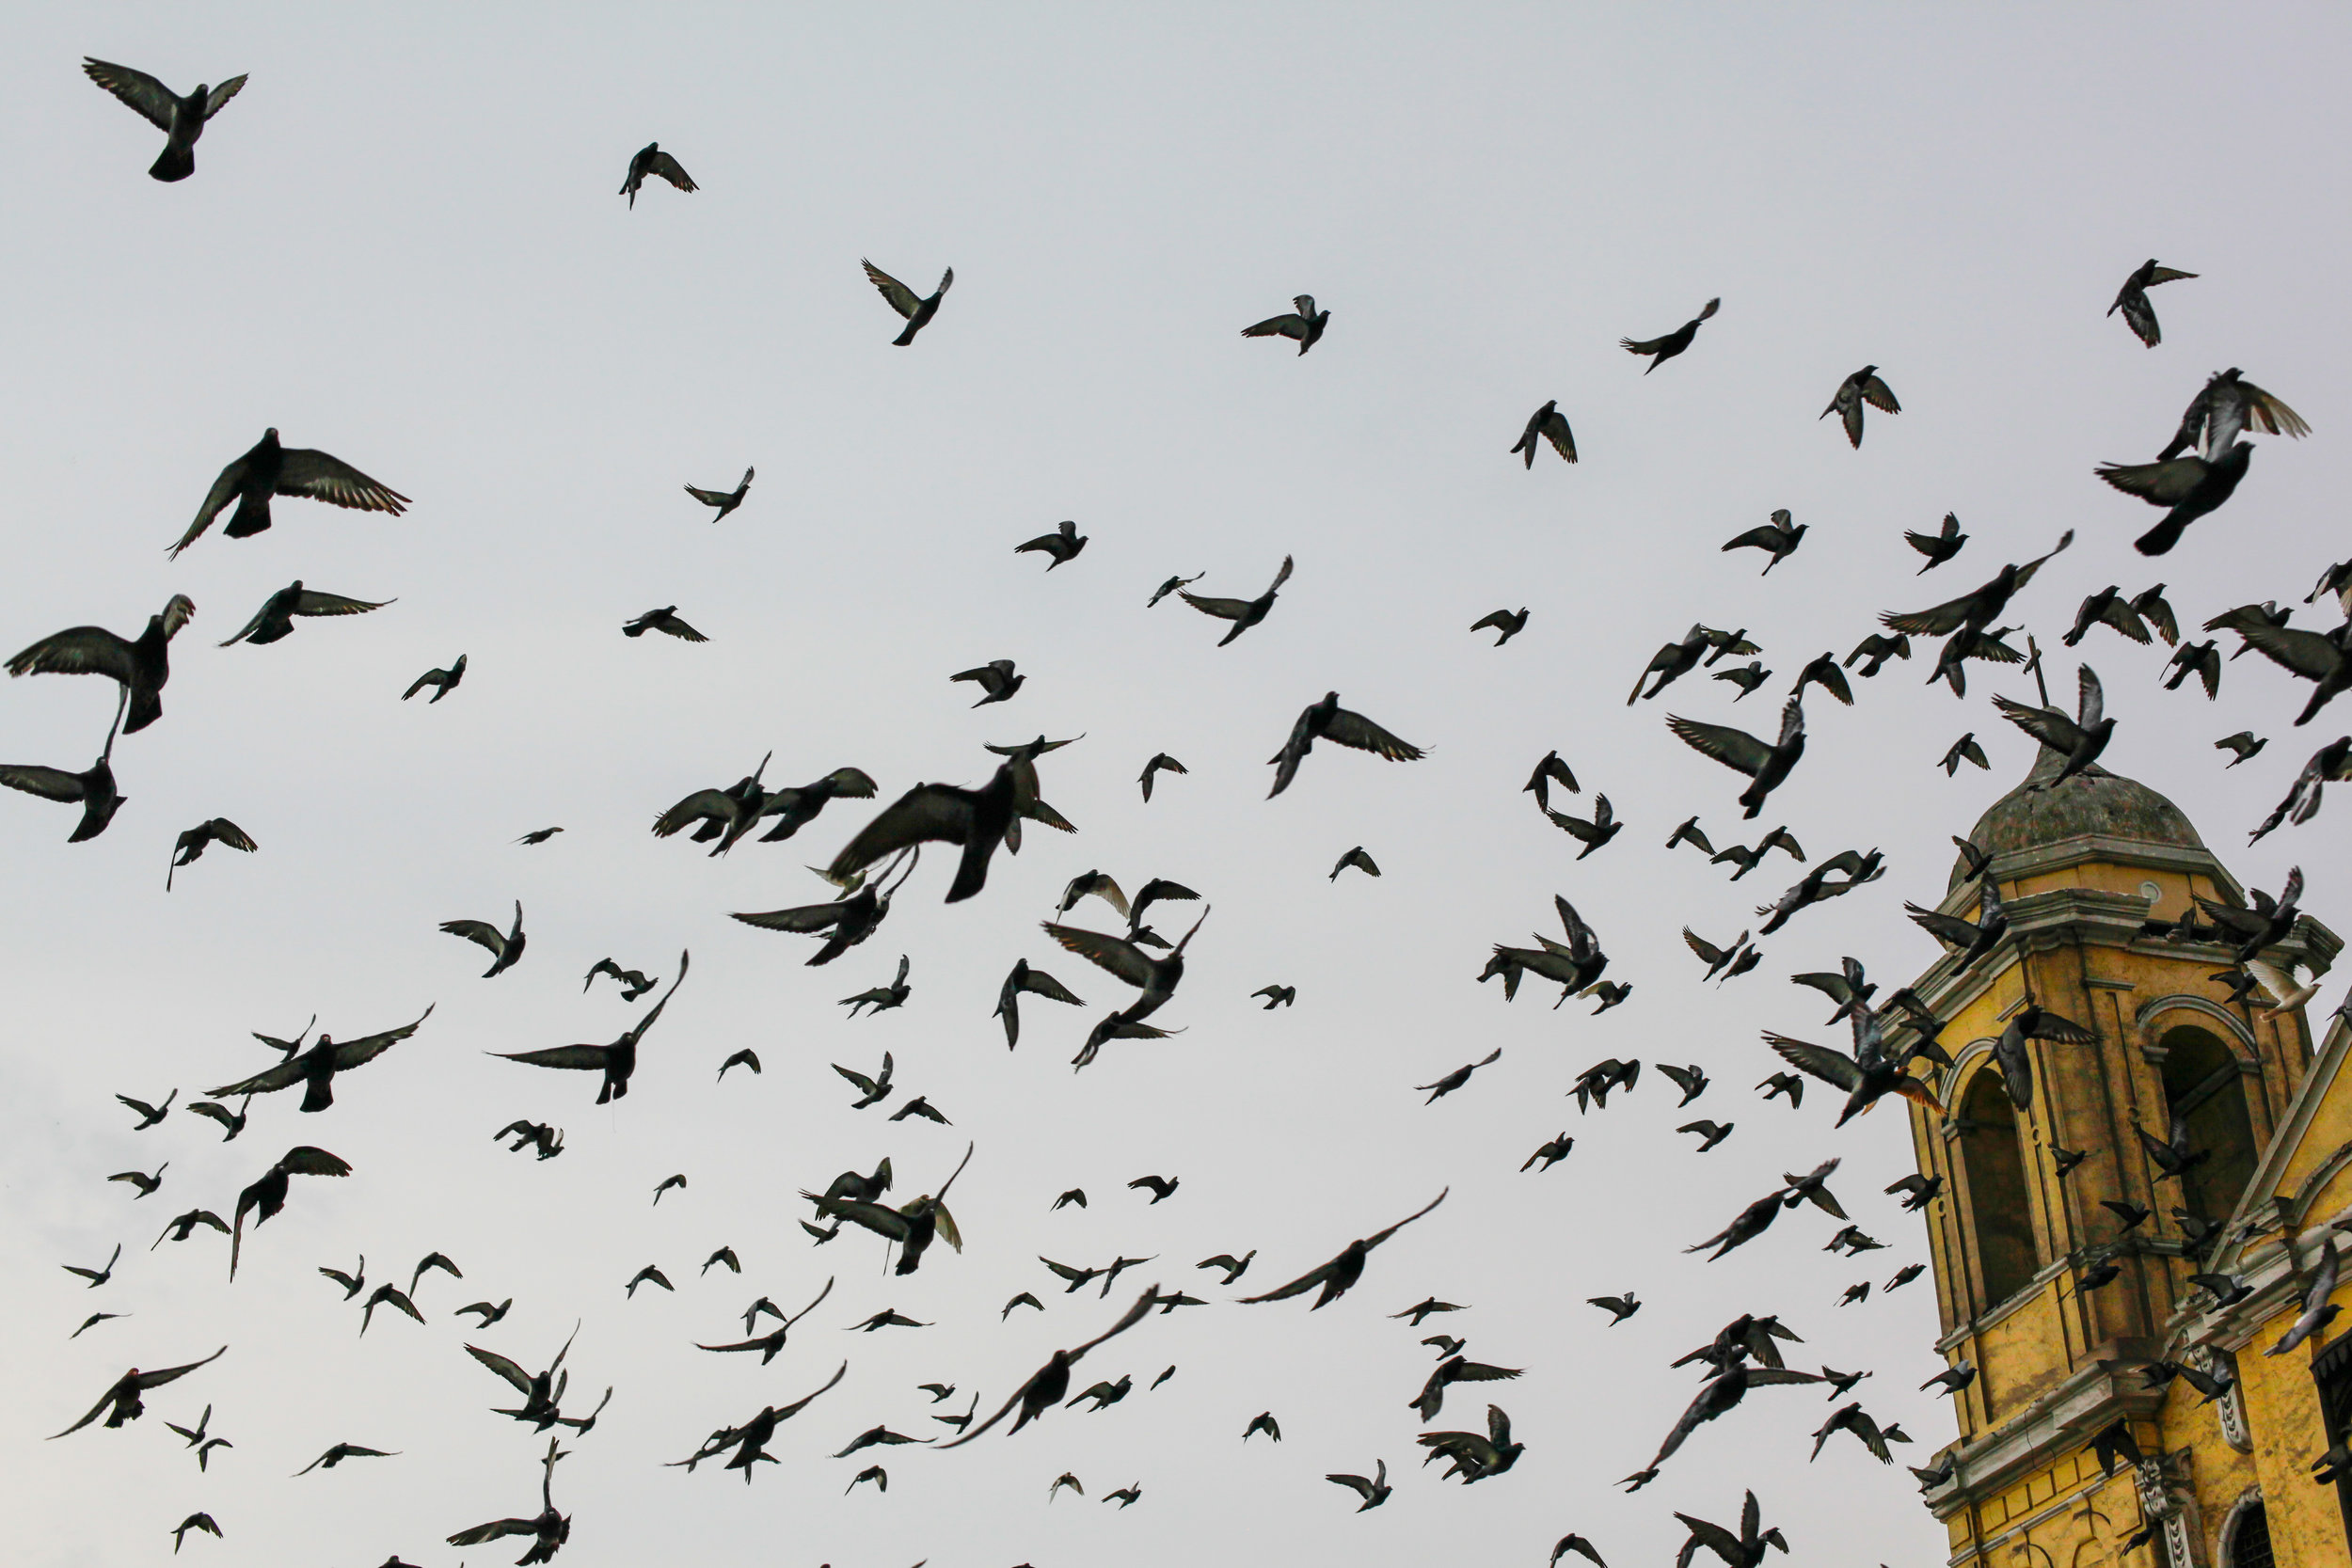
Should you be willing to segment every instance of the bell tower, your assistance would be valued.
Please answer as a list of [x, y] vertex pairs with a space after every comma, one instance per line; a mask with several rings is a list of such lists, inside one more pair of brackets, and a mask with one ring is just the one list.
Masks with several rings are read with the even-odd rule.
[[[1930, 1079], [1948, 1117], [1911, 1107], [1917, 1169], [1945, 1182], [1927, 1216], [1942, 1330], [1937, 1350], [1978, 1373], [1953, 1402], [1961, 1434], [1948, 1479], [1928, 1489], [1927, 1504], [1949, 1528], [1954, 1563], [2009, 1563], [2019, 1541], [2042, 1542], [2049, 1520], [2104, 1478], [2090, 1441], [2124, 1419], [2152, 1457], [2166, 1449], [2156, 1418], [2168, 1397], [2137, 1370], [2162, 1354], [2169, 1323], [2206, 1296], [2187, 1280], [2233, 1217], [2265, 1147], [2311, 1068], [2314, 1046], [2300, 1008], [2272, 1014], [2262, 996], [2233, 996], [2233, 952], [2217, 932], [2182, 940], [2146, 928], [2196, 911], [2196, 897], [2243, 907], [2245, 894], [2178, 808], [2153, 789], [2098, 768], [2051, 788], [2063, 759], [2043, 749], [2026, 779], [1985, 812], [1970, 834], [2010, 919], [2006, 935], [1973, 964], [1947, 951], [1913, 987], [1938, 1018], [1951, 1063]], [[2092, 1032], [2095, 1043], [2027, 1038], [2030, 1103], [2017, 1107], [1993, 1046], [2029, 1004]], [[2325, 970], [2342, 942], [2309, 918], [2273, 953]], [[1940, 911], [1975, 919], [1982, 886], [1963, 857], [1953, 868]], [[2163, 1143], [2182, 1122], [2195, 1164], [2169, 1176], [2142, 1140]], [[2099, 1502], [2102, 1509], [2137, 1524], [2129, 1504]]]

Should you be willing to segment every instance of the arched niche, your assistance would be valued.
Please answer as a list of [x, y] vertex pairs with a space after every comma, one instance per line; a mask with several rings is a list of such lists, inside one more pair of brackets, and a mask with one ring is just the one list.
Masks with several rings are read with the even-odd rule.
[[2030, 1212], [2030, 1192], [2019, 1126], [2000, 1072], [1989, 1064], [1975, 1072], [1961, 1094], [1959, 1117], [1963, 1130], [1955, 1141], [1965, 1178], [1971, 1239], [1976, 1252], [1984, 1298], [1979, 1308], [1988, 1308], [2028, 1286], [2040, 1267]]
[[2246, 1078], [2238, 1053], [2201, 1020], [2187, 1021], [2192, 1015], [2175, 1014], [2157, 1037], [2163, 1054], [2161, 1068], [2168, 1117], [2187, 1122], [2189, 1147], [2206, 1157], [2182, 1178], [2183, 1208], [2217, 1223], [2230, 1215], [2251, 1175], [2259, 1156], [2246, 1101]]

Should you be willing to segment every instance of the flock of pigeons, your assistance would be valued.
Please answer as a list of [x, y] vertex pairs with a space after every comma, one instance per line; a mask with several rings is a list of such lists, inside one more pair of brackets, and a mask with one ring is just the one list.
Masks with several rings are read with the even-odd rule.
[[[1036, 739], [988, 749], [999, 759], [979, 787], [921, 784], [861, 823], [822, 869], [834, 895], [817, 903], [734, 916], [752, 927], [817, 939], [809, 963], [825, 964], [867, 940], [914, 875], [926, 845], [956, 862], [944, 894], [949, 904], [984, 895], [997, 848], [1018, 852], [1025, 824], [1076, 831], [1045, 799], [1041, 764], [1071, 741]], [[2020, 667], [2041, 679], [2042, 649], [2010, 616], [2013, 601], [2073, 542], [2070, 531], [2047, 555], [2004, 565], [1967, 594], [1884, 617], [1841, 661], [1828, 652], [1804, 664], [1788, 689], [1776, 727], [1753, 733], [1670, 716], [1667, 727], [1697, 753], [1740, 776], [1742, 819], [1757, 817], [1805, 754], [1806, 689], [1853, 704], [1853, 683], [1914, 657], [1913, 639], [1940, 639], [1927, 684], [1964, 696], [1970, 660]], [[1067, 887], [1045, 936], [1134, 993], [1090, 1022], [1072, 1064], [1083, 1069], [1116, 1041], [1164, 1039], [1175, 1032], [1152, 1022], [1176, 999], [1188, 949], [1211, 912], [1200, 894], [1164, 878], [1130, 894], [1099, 871]], [[141, 633], [76, 626], [38, 640], [7, 663], [10, 674], [99, 674], [119, 686], [117, 708], [97, 761], [85, 769], [0, 766], [0, 784], [80, 809], [71, 840], [106, 832], [123, 803], [113, 765], [116, 743], [162, 719], [172, 641], [197, 613], [186, 595], [174, 594]], [[1851, 1052], [1767, 1033], [1786, 1069], [1755, 1085], [1801, 1108], [1809, 1079], [1842, 1095], [1840, 1126], [1890, 1092], [1942, 1112], [1915, 1060], [1946, 1063], [1940, 1022], [1910, 989], [1873, 1004], [1878, 986], [1850, 958], [1791, 978], [1836, 1004], [1829, 1024], [1848, 1025]], [[2122, 493], [2166, 510], [2137, 547], [2155, 557], [2173, 549], [2188, 526], [2232, 499], [2250, 462], [2249, 433], [2300, 436], [2307, 427], [2280, 400], [2236, 371], [2213, 375], [2152, 463], [2106, 465], [2097, 471]], [[522, 1541], [521, 1564], [549, 1561], [570, 1537], [572, 1519], [556, 1502], [564, 1443], [585, 1439], [615, 1391], [589, 1407], [571, 1398], [566, 1341], [543, 1370], [480, 1345], [464, 1347], [512, 1398], [498, 1413], [548, 1437], [538, 1468], [538, 1510], [454, 1530], [453, 1546]], [[191, 524], [168, 548], [176, 558], [234, 505], [222, 533], [246, 539], [272, 524], [280, 497], [399, 515], [409, 499], [326, 451], [285, 447], [273, 427], [212, 483]], [[946, 1450], [1082, 1402], [1097, 1412], [1130, 1397], [1134, 1378], [1105, 1379], [1073, 1393], [1075, 1368], [1148, 1316], [1210, 1304], [1184, 1290], [1147, 1289], [1102, 1331], [1055, 1353], [979, 1419], [977, 1392], [962, 1411], [932, 1418], [952, 1431], [944, 1442], [874, 1426], [834, 1457], [924, 1441]], [[1697, 1366], [1702, 1382], [1653, 1456], [1625, 1479], [1634, 1492], [1648, 1484], [1699, 1427], [1740, 1406], [1747, 1392], [1782, 1384], [1826, 1386], [1834, 1403], [1868, 1372], [1787, 1366], [1783, 1346], [1801, 1341], [1777, 1319], [1741, 1314], [1674, 1366]], [[432, 1010], [412, 1022], [356, 1039], [257, 1037], [281, 1058], [264, 1070], [205, 1090], [183, 1109], [234, 1141], [298, 1087], [302, 1114], [335, 1104], [337, 1084], [416, 1035]], [[765, 763], [737, 783], [693, 793], [660, 814], [652, 832], [683, 833], [718, 855], [757, 832], [763, 844], [807, 830], [832, 802], [879, 799], [878, 781], [853, 766], [799, 786], [770, 787]], [[916, 1273], [937, 1241], [961, 1251], [948, 1196], [973, 1150], [931, 1192], [894, 1204], [889, 1160], [803, 1193], [812, 1244], [828, 1244], [848, 1229], [881, 1239], [899, 1276]], [[2304, 603], [2327, 598], [2346, 619], [2330, 631], [2293, 626], [2278, 602], [2226, 609], [2204, 622], [2313, 688], [2298, 726], [2352, 684], [2352, 561], [2328, 566]], [[1508, 1381], [1520, 1370], [1469, 1360], [1464, 1340], [1441, 1332], [1423, 1339], [1437, 1363], [1418, 1394], [1423, 1460], [1467, 1486], [1510, 1475], [1527, 1447], [1500, 1404], [1481, 1423], [1438, 1428], [1448, 1388]], [[2280, 955], [2298, 918], [2300, 872], [2274, 897], [2257, 894], [2252, 910], [2206, 901], [2180, 921], [2151, 927], [2172, 940], [2226, 941], [2236, 948], [2234, 990], [2275, 1008], [2301, 1006], [2315, 985]], [[1565, 898], [1554, 898], [1562, 933], [1496, 945], [1480, 981], [1501, 978], [1506, 1000], [1531, 978], [1609, 1010], [1631, 987], [1603, 978], [1610, 963], [1599, 936]], [[186, 180], [208, 124], [246, 84], [244, 75], [182, 96], [139, 71], [89, 59], [88, 78], [151, 120], [167, 140], [150, 173], [158, 181]], [[2101, 629], [2174, 648], [2167, 686], [2195, 677], [2217, 698], [2224, 664], [2214, 641], [2185, 643], [2163, 583], [2128, 596], [2113, 585], [2088, 595], [2062, 643], [2073, 648]], [[2088, 662], [2078, 668], [2076, 705], [1994, 697], [1999, 714], [2061, 761], [2039, 787], [2059, 792], [2094, 768], [2118, 721], [2106, 715], [2104, 686]], [[285, 1209], [296, 1179], [349, 1177], [352, 1166], [324, 1148], [298, 1143], [236, 1194], [228, 1219], [200, 1206], [176, 1216], [153, 1243], [186, 1243], [200, 1231], [219, 1231], [233, 1279], [244, 1239]], [[1271, 797], [1294, 786], [1319, 740], [1391, 762], [1411, 762], [1423, 751], [1342, 703], [1337, 690], [1307, 705], [1269, 757]], [[1865, 1232], [1831, 1188], [1834, 1157], [1756, 1199], [1716, 1234], [1688, 1249], [1717, 1258], [1760, 1238], [1784, 1212], [1810, 1206], [1844, 1223], [1827, 1250], [1859, 1256], [1883, 1245]], [[1695, 626], [1649, 659], [1629, 705], [1703, 669], [1744, 699], [1773, 678], [1745, 633]], [[626, 1098], [647, 1036], [689, 974], [683, 951], [665, 991], [611, 1042], [509, 1053], [506, 1059], [539, 1069], [596, 1074], [597, 1104]], [[720, 1425], [675, 1462], [690, 1472], [708, 1462], [751, 1482], [781, 1427], [841, 1381], [847, 1363], [803, 1397]], [[1366, 1278], [1373, 1252], [1438, 1208], [1446, 1194], [1246, 1304], [1338, 1301]], [[1810, 906], [1876, 881], [1885, 871], [1879, 851], [1841, 850], [1761, 907], [1757, 935], [1772, 935]], [[280, 641], [299, 621], [373, 612], [389, 602], [310, 589], [301, 579], [273, 593], [224, 646]], [[1979, 887], [1975, 920], [1907, 906], [1917, 923], [1969, 962], [1998, 942], [2006, 916], [1983, 850], [1959, 840]], [[1579, 861], [1610, 846], [1624, 828], [1605, 795], [1582, 817], [1556, 808], [1554, 792], [1581, 794], [1572, 767], [1557, 751], [1535, 767], [1524, 789], [1578, 845]], [[1677, 1514], [1689, 1532], [1678, 1563], [1705, 1549], [1736, 1568], [1788, 1549], [1780, 1528], [1766, 1528], [1750, 1492], [1736, 1528]], [[365, 1259], [352, 1271], [320, 1268], [349, 1302], [365, 1291], [361, 1333], [379, 1306], [423, 1321], [415, 1298], [427, 1275], [464, 1275], [437, 1251], [370, 1290]], [[1295, 563], [1286, 556], [1264, 592], [1252, 599], [1192, 592], [1197, 578], [1169, 577], [1147, 605], [1173, 595], [1225, 625], [1225, 647], [1275, 611]], [[119, 1429], [144, 1414], [146, 1397], [200, 1370], [227, 1352], [161, 1370], [131, 1368], [59, 1436], [100, 1423]], [[2030, 1103], [2027, 1039], [2089, 1043], [2082, 1025], [2029, 1005], [2009, 1023], [1996, 1051], [2011, 1097]], [[2319, 811], [2325, 784], [2352, 778], [2352, 736], [2321, 747], [2254, 838]], [[1718, 849], [1694, 816], [1666, 839], [1731, 866], [1736, 882], [1779, 850], [1802, 867], [1807, 856], [1786, 827]], [[1901, 405], [1876, 365], [1840, 383], [1823, 414], [1861, 445], [1869, 415], [1899, 415]], [[764, 1295], [744, 1311], [741, 1340], [700, 1348], [776, 1356], [791, 1329], [826, 1302], [832, 1282], [787, 1315]], [[994, 1014], [1017, 1047], [1024, 998], [1083, 1006], [1072, 986], [1024, 958], [1006, 975]], [[1836, 1407], [1813, 1435], [1813, 1453], [1845, 1432], [1883, 1464], [1906, 1434], [1852, 1401]], [[925, 297], [868, 261], [865, 272], [902, 322], [902, 348], [939, 319], [954, 273]], [[2151, 261], [2132, 272], [2111, 309], [2152, 348], [2161, 340], [2146, 291], [2192, 275]], [[528, 955], [519, 902], [509, 924], [464, 919], [442, 930], [481, 946], [490, 958], [486, 978]], [[1305, 356], [1326, 336], [1332, 313], [1304, 294], [1243, 336], [1284, 339]], [[1807, 529], [1786, 511], [1725, 542], [1724, 551], [1756, 549], [1766, 576], [1803, 546]], [[1567, 416], [1546, 401], [1529, 419], [1511, 453], [1532, 470], [1545, 446], [1572, 465], [1579, 457]], [[1572, 1087], [1581, 1114], [1633, 1091], [1642, 1062], [1608, 1058], [1579, 1074]], [[1691, 951], [1718, 983], [1745, 974], [1763, 960], [1748, 930], [1724, 944], [1686, 929]], [[249, 853], [260, 847], [245, 830], [217, 817], [178, 833], [166, 888], [179, 870], [216, 845]], [[1691, 351], [1720, 300], [1671, 333], [1624, 341], [1648, 372]], [[652, 142], [630, 160], [622, 191], [631, 207], [648, 179], [697, 189], [676, 157]], [[949, 676], [978, 693], [977, 706], [1012, 701], [1026, 677], [1003, 658]], [[1071, 523], [1013, 546], [1053, 570], [1074, 562], [1088, 539]], [[1040, 1259], [1067, 1293], [1099, 1280], [1107, 1299], [1120, 1273], [1148, 1260], [1122, 1257], [1099, 1269]], [[1939, 531], [1905, 534], [1927, 572], [1944, 567], [1969, 543], [1947, 515]], [[1359, 1512], [1391, 1497], [1386, 1459], [1327, 1479], [1357, 1498]], [[910, 994], [908, 958], [891, 982], [842, 999], [851, 1017], [902, 1006]], [[190, 1449], [200, 1470], [233, 1442], [214, 1433], [207, 1403], [192, 1425], [167, 1424]], [[565, 1151], [561, 1129], [516, 1120], [495, 1135], [552, 1160]], [[2167, 1175], [2204, 1158], [2181, 1126], [2144, 1152]], [[835, 1066], [865, 1110], [893, 1096], [892, 1058], [875, 1074]], [[403, 695], [437, 703], [459, 689], [468, 662], [427, 671]], [[585, 979], [612, 978], [631, 1006], [662, 986], [608, 957]], [[654, 609], [619, 628], [705, 639], [672, 605]], [[731, 492], [686, 486], [715, 523], [745, 504], [754, 469]], [[1916, 1212], [1939, 1199], [1941, 1180], [1913, 1176], [1885, 1190]], [[1657, 1065], [1689, 1106], [1713, 1081], [1702, 1066]], [[1468, 1085], [1499, 1051], [1418, 1087], [1433, 1102]], [[166, 1122], [180, 1091], [156, 1103], [117, 1096], [144, 1131]], [[1703, 1153], [1733, 1134], [1733, 1123], [1695, 1118], [1680, 1128]], [[1472, 626], [1507, 644], [1530, 611], [1499, 610]], [[1256, 1252], [1203, 1259], [1199, 1268], [1234, 1288]], [[1529, 1154], [1522, 1170], [1549, 1170], [1575, 1142], [1565, 1131]], [[1143, 800], [1185, 765], [1162, 752], [1137, 779]], [[1079, 905], [1097, 898], [1123, 923], [1112, 930], [1068, 923]], [[1962, 735], [1938, 766], [1990, 766], [1973, 734]], [[2332, 1242], [2327, 1276], [2287, 1344], [2312, 1332], [2332, 1282]], [[514, 1305], [485, 1300], [458, 1309], [486, 1333]], [[1433, 1297], [1394, 1315], [1417, 1326], [1460, 1307]], [[390, 1455], [339, 1442], [307, 1468]], [[2268, 741], [2244, 730], [2214, 743], [2246, 762]], [[1634, 1292], [1593, 1300], [1619, 1323], [1642, 1309]], [[165, 1166], [109, 1179], [150, 1196], [163, 1184]], [[1150, 921], [1188, 904], [1200, 906], [1170, 942]], [[923, 1097], [904, 1100], [890, 1118], [949, 1119]], [[121, 1245], [102, 1268], [67, 1266], [92, 1290], [110, 1284]], [[2119, 1212], [2118, 1253], [2151, 1212], [2109, 1203]], [[1574, 1532], [1551, 1553], [1603, 1562], [1593, 1542]], [[1957, 1392], [1976, 1375], [1964, 1362], [1921, 1386]], [[2214, 1219], [2173, 1211], [2191, 1244], [2211, 1237]], [[1129, 1182], [1155, 1205], [1180, 1181], [1152, 1175]], [[868, 1332], [920, 1325], [892, 1310], [850, 1326]], [[193, 1513], [169, 1533], [225, 1533], [208, 1513]], [[1295, 987], [1262, 988], [1268, 1010], [1296, 1002]], [[1332, 867], [1381, 870], [1361, 846]], [[1241, 1433], [1281, 1441], [1271, 1411]], [[2222, 1275], [2199, 1281], [2225, 1300], [2243, 1288]], [[2152, 1380], [2209, 1374], [2175, 1365], [2149, 1369]], [[889, 1483], [880, 1464], [861, 1470], [850, 1485]], [[675, 1289], [650, 1265], [627, 1283]], [[1904, 1287], [1924, 1272], [1906, 1264], [1880, 1289]], [[731, 1247], [702, 1266], [742, 1272]], [[1142, 1496], [1140, 1482], [1106, 1495], [1125, 1508]], [[751, 1049], [719, 1067], [760, 1072]], [[542, 847], [564, 830], [541, 828], [517, 842]], [[1857, 1282], [1839, 1305], [1867, 1299], [1872, 1281]], [[1024, 1291], [1001, 1308], [1043, 1309]], [[2062, 1175], [2088, 1151], [2057, 1150]], [[1949, 1472], [1945, 1465], [1915, 1469], [1924, 1485]], [[1087, 1203], [1083, 1190], [1063, 1192], [1053, 1207]], [[1086, 1490], [1064, 1473], [1048, 1491]], [[945, 1405], [952, 1385], [920, 1388]], [[119, 1315], [95, 1312], [73, 1334]]]

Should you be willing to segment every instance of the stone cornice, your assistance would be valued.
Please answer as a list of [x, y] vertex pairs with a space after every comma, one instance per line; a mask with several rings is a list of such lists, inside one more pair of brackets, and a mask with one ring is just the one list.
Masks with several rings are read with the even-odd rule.
[[2153, 1346], [2145, 1340], [2124, 1339], [2100, 1346], [2077, 1371], [2005, 1419], [1999, 1426], [1951, 1451], [1952, 1478], [1924, 1494], [1927, 1506], [1942, 1521], [1968, 1504], [2000, 1492], [2049, 1462], [2081, 1445], [2118, 1418], [2153, 1419], [2166, 1397], [2164, 1390], [2133, 1386], [2099, 1365], [2102, 1359], [2136, 1367], [2153, 1358]]

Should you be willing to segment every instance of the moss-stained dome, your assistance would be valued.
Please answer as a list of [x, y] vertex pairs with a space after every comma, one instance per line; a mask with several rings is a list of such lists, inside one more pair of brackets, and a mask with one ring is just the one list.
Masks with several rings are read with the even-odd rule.
[[[2205, 851], [2205, 847], [2187, 816], [2168, 799], [2142, 784], [2094, 765], [2056, 789], [2047, 786], [2064, 765], [2060, 754], [2042, 747], [2027, 778], [1984, 812], [1968, 836], [1979, 847], [1994, 856], [2094, 836]], [[1965, 873], [1965, 860], [1956, 860], [1947, 887], [1958, 887]]]

